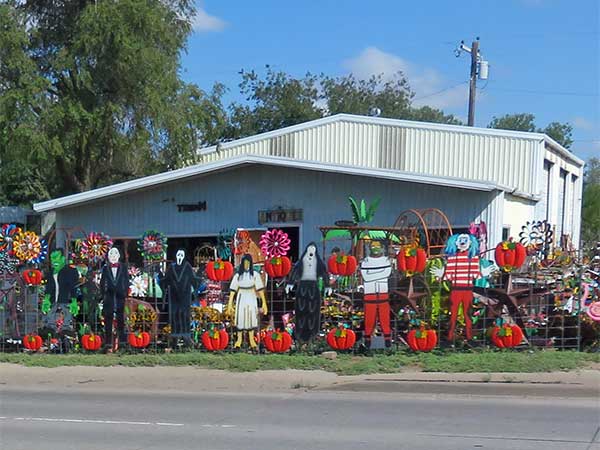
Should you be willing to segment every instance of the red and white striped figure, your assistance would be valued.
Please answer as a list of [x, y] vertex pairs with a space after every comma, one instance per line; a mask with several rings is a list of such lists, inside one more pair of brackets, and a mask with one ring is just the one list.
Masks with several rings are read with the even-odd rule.
[[465, 234], [458, 234], [450, 237], [446, 244], [445, 253], [447, 257], [447, 262], [445, 268], [431, 268], [432, 274], [438, 277], [451, 282], [452, 286], [449, 299], [451, 315], [448, 339], [453, 341], [459, 307], [462, 303], [466, 335], [467, 339], [472, 339], [472, 323], [470, 314], [473, 298], [473, 289], [475, 279], [488, 276], [498, 267], [494, 265], [484, 268], [480, 268], [479, 243], [475, 235]]

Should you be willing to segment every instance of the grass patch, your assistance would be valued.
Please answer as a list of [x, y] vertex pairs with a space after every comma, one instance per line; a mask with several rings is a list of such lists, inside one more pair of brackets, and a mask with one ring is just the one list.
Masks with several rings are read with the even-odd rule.
[[95, 354], [68, 354], [64, 355], [46, 354], [0, 353], [0, 362], [19, 364], [31, 367], [86, 366], [116, 366], [139, 367], [162, 366], [191, 366], [240, 372], [293, 369], [308, 370], [323, 370], [343, 375], [350, 375], [398, 372], [413, 367], [428, 372], [540, 372], [573, 370], [586, 367], [593, 363], [600, 363], [600, 354], [548, 350], [529, 352], [503, 351], [440, 352], [416, 354], [400, 352], [389, 355], [378, 355], [367, 357], [340, 354], [334, 361], [319, 356], [297, 355], [288, 355], [214, 354], [198, 352], [174, 353], [117, 354], [113, 355]]

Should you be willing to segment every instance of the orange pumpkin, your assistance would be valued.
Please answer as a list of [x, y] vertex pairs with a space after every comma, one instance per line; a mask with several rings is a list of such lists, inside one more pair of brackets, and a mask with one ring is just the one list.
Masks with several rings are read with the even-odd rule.
[[146, 348], [150, 343], [151, 338], [149, 333], [144, 331], [140, 332], [129, 333], [128, 338], [128, 342], [132, 347], [137, 348]]
[[351, 255], [346, 255], [341, 253], [332, 255], [328, 260], [328, 268], [329, 272], [335, 275], [346, 276], [353, 275], [357, 268], [357, 261], [355, 257]]
[[283, 353], [287, 351], [291, 348], [292, 343], [292, 339], [290, 335], [287, 331], [282, 331], [276, 330], [274, 331], [270, 331], [266, 333], [263, 339], [265, 346], [269, 352], [276, 353]]
[[35, 351], [39, 350], [41, 347], [43, 342], [41, 337], [39, 335], [35, 334], [29, 334], [24, 336], [23, 341], [23, 345], [26, 349], [30, 350]]
[[265, 270], [270, 278], [282, 278], [286, 276], [290, 271], [292, 266], [291, 262], [289, 258], [285, 256], [275, 257], [270, 259], [265, 262]]
[[28, 269], [24, 271], [22, 275], [24, 280], [27, 285], [34, 286], [40, 285], [42, 280], [42, 273], [40, 270], [36, 269]]
[[213, 281], [219, 281], [217, 282], [227, 281], [231, 279], [233, 275], [234, 271], [233, 265], [228, 261], [224, 261], [220, 260], [215, 261], [211, 261], [207, 264], [206, 269], [206, 274], [209, 279]]
[[518, 325], [514, 324], [510, 325], [506, 324], [501, 327], [496, 326], [492, 329], [491, 336], [491, 340], [494, 345], [499, 348], [511, 348], [519, 345], [522, 341], [524, 336], [522, 329]]
[[353, 347], [356, 341], [356, 335], [353, 330], [342, 327], [334, 328], [327, 334], [326, 340], [328, 344], [332, 349], [337, 350], [347, 350]]
[[506, 272], [508, 272], [519, 269], [525, 261], [527, 254], [526, 248], [520, 243], [509, 240], [510, 241], [505, 241], [498, 244], [495, 249], [495, 259], [498, 266]]
[[423, 328], [416, 330], [413, 329], [409, 332], [407, 338], [407, 342], [409, 346], [413, 351], [417, 351], [428, 352], [435, 348], [438, 340], [436, 331], [432, 330], [427, 330]]
[[411, 276], [417, 273], [421, 273], [425, 270], [427, 259], [427, 254], [423, 248], [410, 246], [402, 247], [396, 257], [398, 270], [402, 272], [407, 276]]
[[84, 334], [81, 339], [81, 342], [84, 349], [90, 351], [96, 351], [100, 348], [102, 344], [102, 340], [100, 336], [93, 334]]
[[206, 330], [202, 335], [201, 340], [204, 347], [209, 351], [219, 351], [224, 350], [227, 346], [229, 342], [229, 336], [227, 332], [223, 329], [220, 330], [216, 329]]

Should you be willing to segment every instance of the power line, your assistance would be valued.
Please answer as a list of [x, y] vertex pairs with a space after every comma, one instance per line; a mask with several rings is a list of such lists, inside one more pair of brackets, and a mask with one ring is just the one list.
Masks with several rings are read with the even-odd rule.
[[468, 83], [468, 81], [463, 81], [459, 83], [448, 87], [436, 92], [422, 96], [418, 97], [412, 99], [413, 102], [419, 100], [420, 100], [434, 96], [442, 93], [455, 88], [464, 84]]

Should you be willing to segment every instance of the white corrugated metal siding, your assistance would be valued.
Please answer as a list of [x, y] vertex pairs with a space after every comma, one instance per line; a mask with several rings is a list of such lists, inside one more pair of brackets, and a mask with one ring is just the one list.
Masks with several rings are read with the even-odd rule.
[[267, 136], [261, 140], [238, 143], [234, 142], [217, 152], [203, 154], [203, 161], [208, 162], [244, 154], [280, 156], [303, 160], [318, 161], [371, 168], [392, 169], [416, 173], [493, 182], [513, 190], [537, 196], [537, 176], [541, 170], [536, 163], [541, 144], [539, 140], [504, 136], [496, 136], [486, 133], [478, 134], [453, 130], [418, 128], [413, 126], [387, 125], [339, 120], [271, 137]]

